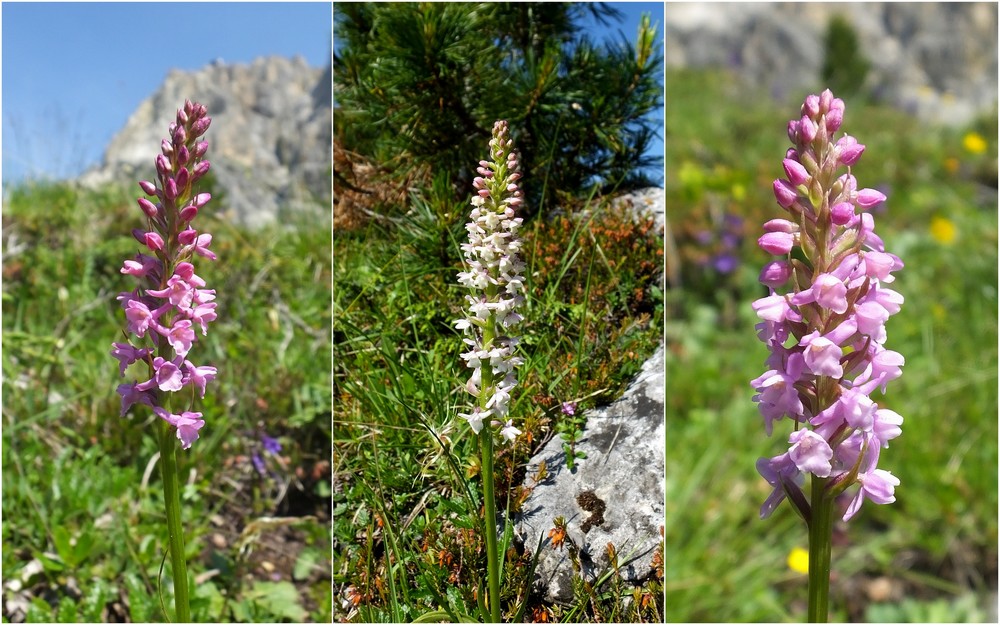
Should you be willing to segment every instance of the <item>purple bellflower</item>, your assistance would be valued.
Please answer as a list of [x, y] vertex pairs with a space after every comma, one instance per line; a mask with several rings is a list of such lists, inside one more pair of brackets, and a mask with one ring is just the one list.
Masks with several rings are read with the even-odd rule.
[[515, 352], [519, 339], [509, 332], [523, 319], [516, 311], [524, 300], [524, 285], [522, 275], [525, 265], [519, 257], [522, 243], [517, 234], [523, 220], [514, 214], [524, 200], [516, 182], [520, 177], [519, 165], [506, 121], [496, 121], [489, 146], [492, 161], [480, 161], [473, 185], [476, 192], [471, 201], [470, 221], [466, 226], [470, 240], [462, 245], [467, 271], [458, 273], [458, 282], [471, 291], [466, 295], [467, 315], [453, 323], [457, 329], [466, 331], [464, 342], [470, 350], [460, 355], [473, 371], [465, 389], [480, 401], [470, 414], [458, 414], [469, 423], [475, 433], [480, 433], [484, 423], [501, 427], [502, 438], [512, 443], [520, 433], [508, 416], [511, 390], [516, 386], [515, 368], [524, 362]]
[[851, 170], [866, 148], [849, 134], [833, 139], [843, 120], [845, 105], [828, 90], [805, 98], [800, 118], [789, 121], [787, 129], [791, 144], [782, 163], [786, 177], [773, 182], [775, 197], [789, 218], [768, 221], [758, 242], [763, 251], [782, 257], [765, 265], [759, 279], [770, 293], [752, 304], [761, 321], [757, 326], [759, 339], [768, 346], [767, 372], [751, 382], [768, 436], [776, 422], [786, 418], [794, 421], [787, 451], [776, 457], [759, 459], [756, 469], [775, 488], [761, 509], [761, 518], [767, 518], [786, 495], [800, 510], [808, 504], [800, 489], [805, 473], [830, 480], [825, 485], [832, 497], [857, 483], [860, 487], [842, 518], [847, 521], [857, 513], [864, 499], [880, 504], [893, 503], [897, 477], [877, 467], [881, 450], [901, 433], [902, 416], [877, 404], [870, 396], [876, 388], [884, 394], [887, 383], [901, 375], [904, 356], [885, 347], [887, 318], [899, 311], [904, 297], [886, 286], [894, 281], [893, 272], [904, 267], [900, 258], [886, 251], [883, 242], [874, 232], [874, 219], [867, 210], [887, 200], [883, 192], [859, 188]]
[[134, 404], [145, 404], [175, 429], [184, 449], [190, 448], [204, 425], [202, 413], [189, 411], [175, 413], [167, 410], [164, 393], [186, 392], [204, 397], [206, 385], [217, 376], [216, 367], [195, 365], [188, 357], [199, 334], [206, 336], [208, 323], [216, 319], [215, 289], [206, 289], [206, 282], [195, 273], [194, 261], [199, 257], [214, 261], [217, 255], [209, 249], [213, 235], [196, 231], [191, 223], [211, 198], [209, 193], [193, 193], [193, 186], [209, 171], [210, 163], [203, 158], [208, 148], [207, 141], [200, 140], [211, 124], [205, 106], [188, 101], [177, 111], [176, 122], [169, 125], [168, 137], [161, 142], [161, 153], [155, 160], [158, 182], [140, 181], [139, 186], [147, 197], [137, 199], [146, 219], [146, 229], [133, 231], [133, 236], [145, 249], [124, 262], [121, 273], [134, 276], [139, 283], [135, 290], [118, 294], [127, 322], [128, 342], [113, 344], [112, 355], [119, 360], [121, 377], [125, 377], [127, 367], [139, 361], [147, 365], [148, 379], [118, 385], [123, 417]]

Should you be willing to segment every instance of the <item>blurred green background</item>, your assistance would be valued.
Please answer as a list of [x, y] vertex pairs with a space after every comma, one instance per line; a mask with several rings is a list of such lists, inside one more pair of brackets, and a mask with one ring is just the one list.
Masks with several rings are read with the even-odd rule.
[[[70, 183], [29, 182], [5, 189], [3, 208], [3, 537], [4, 621], [22, 618], [30, 622], [164, 621], [158, 592], [173, 614], [169, 571], [159, 571], [167, 548], [162, 489], [151, 413], [141, 405], [120, 418], [119, 364], [110, 354], [112, 341], [121, 341], [125, 320], [116, 295], [134, 287], [134, 280], [118, 271], [140, 248], [130, 233], [144, 218], [135, 201], [140, 189], [83, 190]], [[212, 245], [220, 260], [195, 262], [197, 271], [217, 293], [219, 318], [194, 345], [192, 360], [217, 366], [219, 375], [193, 410], [203, 410], [206, 424], [192, 449], [178, 452], [189, 574], [193, 579], [192, 618], [203, 622], [330, 621], [330, 225], [328, 211], [267, 229], [247, 232], [213, 216], [225, 207], [224, 193], [206, 183], [214, 198], [195, 222], [196, 229], [214, 234]], [[277, 440], [281, 448], [265, 447], [266, 436]]]
[[[883, 454], [879, 465], [901, 479], [894, 505], [879, 506], [867, 501], [850, 524], [835, 524], [830, 618], [834, 621], [921, 622], [996, 620], [997, 547], [997, 112], [963, 128], [939, 128], [856, 97], [846, 97], [845, 131], [868, 147], [853, 171], [860, 185], [886, 192], [889, 201], [875, 209], [876, 231], [905, 264], [892, 286], [907, 298], [901, 312], [889, 320], [887, 347], [905, 355], [904, 375], [874, 400], [904, 416], [903, 433]], [[763, 372], [767, 351], [755, 336], [752, 300], [767, 294], [756, 276], [769, 257], [755, 246], [765, 220], [784, 216], [771, 193], [772, 180], [783, 176], [781, 161], [788, 146], [786, 123], [797, 115], [806, 91], [775, 103], [768, 94], [748, 89], [726, 71], [668, 71], [666, 76], [667, 196], [667, 426], [666, 612], [668, 622], [731, 621], [793, 622], [805, 619], [807, 577], [788, 565], [795, 548], [807, 548], [806, 527], [786, 503], [764, 522], [757, 516], [770, 488], [753, 467], [757, 458], [785, 452], [787, 431], [767, 438], [748, 382]]]

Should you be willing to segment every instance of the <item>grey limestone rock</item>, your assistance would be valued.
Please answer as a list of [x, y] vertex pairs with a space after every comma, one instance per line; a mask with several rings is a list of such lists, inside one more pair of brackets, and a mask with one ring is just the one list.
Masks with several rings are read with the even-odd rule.
[[556, 436], [528, 462], [528, 475], [534, 475], [540, 462], [545, 461], [549, 477], [537, 485], [524, 504], [516, 523], [516, 532], [527, 550], [534, 550], [540, 538], [544, 539], [536, 573], [537, 590], [550, 602], [566, 602], [572, 599], [572, 567], [567, 546], [554, 550], [547, 537], [555, 518], [561, 516], [566, 519], [568, 536], [580, 549], [584, 577], [592, 581], [609, 566], [605, 545], [612, 542], [617, 550], [621, 575], [629, 582], [639, 583], [653, 574], [652, 561], [661, 541], [665, 506], [664, 497], [665, 433], [664, 415], [665, 389], [665, 351], [661, 345], [622, 396], [612, 404], [589, 411], [584, 436], [576, 447], [588, 457], [576, 461], [574, 471], [567, 470], [561, 437]]
[[617, 204], [624, 203], [632, 207], [636, 219], [652, 218], [658, 232], [662, 230], [665, 224], [665, 196], [664, 189], [660, 187], [649, 187], [643, 189], [639, 189], [622, 195], [613, 201]]
[[206, 105], [213, 122], [206, 136], [210, 146], [208, 156], [218, 182], [226, 194], [224, 205], [210, 205], [244, 226], [255, 227], [281, 220], [285, 211], [319, 209], [329, 213], [331, 185], [331, 68], [311, 68], [303, 58], [265, 57], [248, 64], [224, 64], [219, 60], [196, 72], [171, 71], [159, 89], [139, 106], [108, 146], [102, 164], [84, 174], [79, 181], [90, 187], [111, 182], [153, 178], [153, 160], [178, 107], [188, 98]]

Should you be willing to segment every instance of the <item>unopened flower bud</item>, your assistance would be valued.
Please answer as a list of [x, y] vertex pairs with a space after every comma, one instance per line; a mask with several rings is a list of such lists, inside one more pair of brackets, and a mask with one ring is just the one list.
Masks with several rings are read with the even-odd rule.
[[807, 181], [810, 177], [804, 166], [796, 160], [785, 158], [782, 164], [788, 178], [788, 180], [793, 186], [797, 186]]
[[158, 215], [158, 211], [157, 206], [150, 201], [144, 198], [138, 198], [137, 201], [140, 207], [147, 216], [152, 219], [156, 219]]
[[800, 121], [799, 126], [799, 140], [800, 144], [807, 144], [812, 142], [816, 137], [818, 133], [818, 126], [816, 122], [807, 117], [803, 117]]
[[211, 122], [210, 118], [205, 117], [198, 120], [192, 125], [192, 136], [195, 138], [202, 136], [208, 129]]
[[854, 215], [854, 205], [849, 202], [839, 202], [831, 207], [831, 220], [834, 225], [842, 226], [850, 222]]
[[774, 193], [779, 205], [783, 208], [787, 209], [793, 205], [798, 198], [798, 194], [794, 187], [786, 180], [779, 179], [774, 181], [773, 186]]
[[166, 156], [161, 154], [156, 159], [155, 165], [158, 173], [162, 176], [169, 176], [171, 172], [171, 166], [169, 160]]
[[788, 254], [793, 246], [794, 242], [794, 235], [784, 232], [769, 232], [759, 238], [758, 244], [761, 249], [771, 254], [782, 256]]
[[148, 232], [144, 234], [144, 244], [152, 250], [156, 251], [163, 250], [164, 242], [161, 236], [155, 232]]
[[197, 238], [197, 231], [189, 227], [178, 234], [178, 240], [181, 244], [185, 245], [189, 245], [194, 242]]
[[183, 223], [187, 223], [193, 220], [197, 216], [198, 212], [198, 207], [195, 205], [190, 205], [190, 204], [183, 207], [179, 212], [179, 218]]
[[191, 180], [192, 184], [196, 182], [208, 172], [210, 168], [210, 161], [201, 161], [192, 171], [191, 176]]

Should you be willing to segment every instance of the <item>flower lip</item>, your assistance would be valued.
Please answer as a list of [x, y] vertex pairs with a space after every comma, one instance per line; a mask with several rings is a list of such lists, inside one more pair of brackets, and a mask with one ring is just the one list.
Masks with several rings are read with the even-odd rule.
[[758, 244], [761, 249], [771, 254], [782, 256], [787, 255], [791, 250], [795, 242], [794, 234], [785, 232], [769, 232], [758, 238]]

